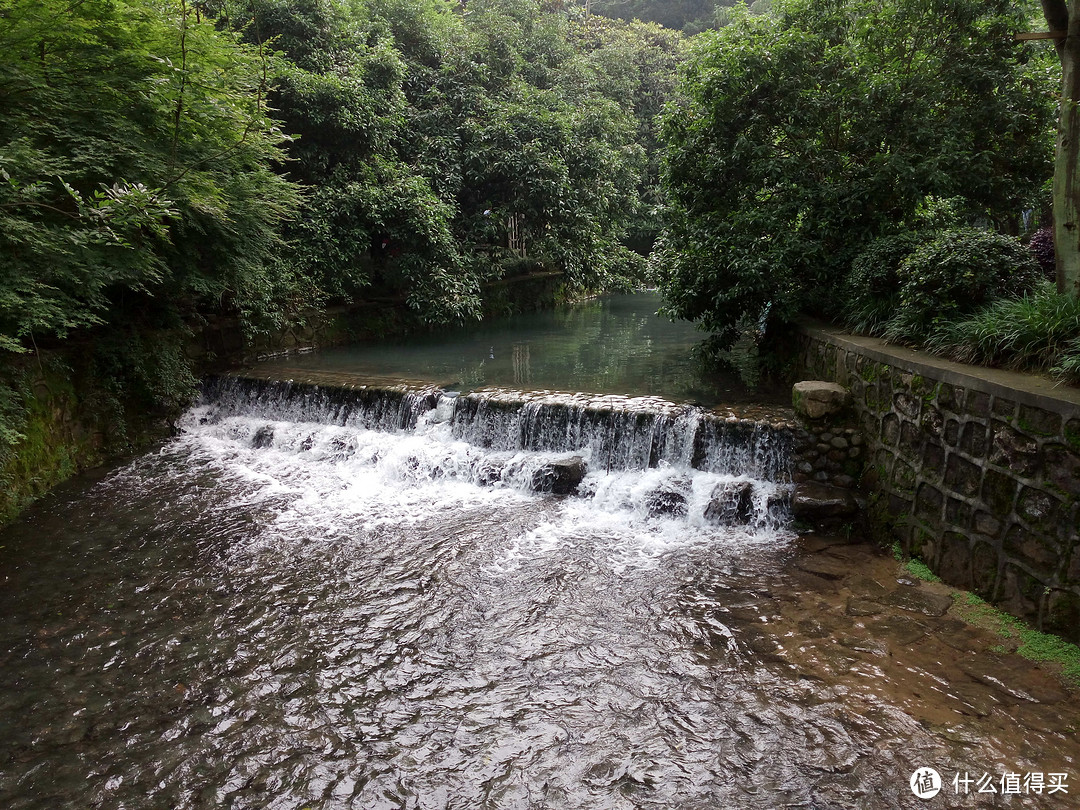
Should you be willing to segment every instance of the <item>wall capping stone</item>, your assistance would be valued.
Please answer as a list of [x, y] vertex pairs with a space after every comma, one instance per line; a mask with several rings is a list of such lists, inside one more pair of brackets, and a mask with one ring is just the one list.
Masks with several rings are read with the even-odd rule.
[[869, 359], [960, 387], [1010, 399], [1019, 403], [1080, 417], [1080, 388], [1069, 386], [1039, 375], [969, 365], [951, 361], [888, 342], [884, 339], [858, 335], [814, 321], [806, 320], [798, 325], [809, 336], [858, 353]]

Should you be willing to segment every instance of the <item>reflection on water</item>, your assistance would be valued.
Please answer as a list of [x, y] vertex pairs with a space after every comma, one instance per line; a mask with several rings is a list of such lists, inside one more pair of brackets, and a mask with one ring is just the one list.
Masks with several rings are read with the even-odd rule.
[[762, 396], [748, 389], [736, 375], [703, 370], [693, 350], [706, 336], [687, 321], [673, 322], [655, 314], [662, 302], [657, 292], [627, 295], [607, 296], [542, 312], [521, 314], [511, 319], [480, 324], [435, 335], [422, 335], [394, 341], [339, 348], [258, 364], [258, 373], [284, 378], [310, 372], [345, 372], [373, 380], [422, 382], [459, 390], [498, 386], [580, 392], [662, 396], [673, 401], [693, 401], [708, 405], [746, 402]]

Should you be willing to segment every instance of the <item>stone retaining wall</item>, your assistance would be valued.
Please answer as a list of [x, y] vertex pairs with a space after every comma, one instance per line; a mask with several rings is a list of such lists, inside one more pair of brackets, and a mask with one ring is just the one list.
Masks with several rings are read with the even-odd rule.
[[802, 329], [800, 378], [833, 381], [850, 388], [866, 442], [867, 464], [862, 480], [887, 528], [909, 554], [919, 556], [948, 583], [974, 591], [1007, 611], [1077, 640], [1080, 633], [1080, 389], [1054, 387], [1051, 381], [951, 363], [867, 338], [855, 337], [818, 327]]

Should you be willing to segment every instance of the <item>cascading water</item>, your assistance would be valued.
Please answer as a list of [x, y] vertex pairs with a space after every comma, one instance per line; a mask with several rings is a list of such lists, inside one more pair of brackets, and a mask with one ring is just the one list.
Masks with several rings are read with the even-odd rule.
[[678, 518], [693, 526], [726, 525], [777, 532], [787, 523], [790, 435], [767, 424], [717, 419], [697, 408], [653, 398], [491, 390], [461, 396], [435, 389], [340, 389], [237, 378], [218, 378], [208, 383], [202, 405], [186, 417], [185, 430], [281, 453], [296, 454], [341, 465], [341, 469], [367, 470], [389, 481], [418, 482], [445, 480], [524, 493], [533, 491], [575, 494], [596, 509], [652, 517]]

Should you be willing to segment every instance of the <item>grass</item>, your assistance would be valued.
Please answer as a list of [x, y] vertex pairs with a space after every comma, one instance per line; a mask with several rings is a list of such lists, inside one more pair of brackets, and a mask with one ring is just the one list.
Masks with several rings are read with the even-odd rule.
[[1080, 299], [1058, 293], [1051, 283], [1045, 282], [1024, 297], [999, 299], [971, 316], [939, 327], [927, 340], [926, 349], [958, 361], [1030, 371], [1046, 371], [1071, 382], [1080, 382]]
[[1080, 688], [1080, 647], [1057, 636], [1039, 631], [1030, 627], [1019, 619], [994, 608], [975, 594], [967, 592], [956, 592], [954, 596], [957, 614], [966, 621], [997, 633], [1006, 643], [992, 647], [995, 652], [1013, 652], [1031, 661], [1041, 663], [1052, 663], [1060, 665], [1063, 679], [1073, 688]]
[[926, 564], [917, 558], [908, 560], [905, 567], [910, 574], [918, 579], [930, 582], [942, 582], [941, 578], [932, 572]]

